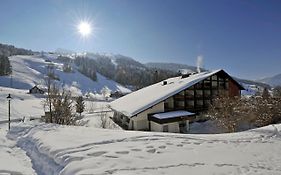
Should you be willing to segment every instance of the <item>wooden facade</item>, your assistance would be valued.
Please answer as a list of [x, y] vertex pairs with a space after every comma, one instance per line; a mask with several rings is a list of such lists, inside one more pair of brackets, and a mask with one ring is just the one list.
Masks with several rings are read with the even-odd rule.
[[185, 110], [196, 113], [207, 110], [212, 101], [213, 98], [220, 95], [228, 95], [232, 97], [236, 96], [240, 96], [240, 90], [244, 88], [242, 87], [227, 74], [223, 71], [222, 71], [209, 77], [178, 93], [170, 97], [164, 101], [164, 106], [165, 112], [179, 110]]

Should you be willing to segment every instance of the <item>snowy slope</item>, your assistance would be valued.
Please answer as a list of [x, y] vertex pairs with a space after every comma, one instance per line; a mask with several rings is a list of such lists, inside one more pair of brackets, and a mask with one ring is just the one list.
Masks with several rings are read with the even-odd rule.
[[145, 174], [149, 175], [166, 174], [251, 174], [262, 174], [281, 175], [281, 148], [281, 125], [272, 125], [257, 129], [239, 133], [204, 135], [176, 134], [150, 132], [111, 130], [89, 128], [81, 127], [50, 125], [43, 124], [33, 127], [22, 125], [13, 128], [8, 136], [16, 141], [18, 146], [27, 152], [31, 159], [35, 170], [39, 174], [133, 174]]
[[281, 74], [276, 75], [271, 77], [269, 77], [259, 80], [258, 81], [269, 84], [272, 86], [281, 86]]
[[60, 78], [60, 83], [74, 90], [79, 93], [81, 89], [83, 94], [87, 92], [100, 92], [102, 88], [106, 86], [111, 90], [114, 91], [118, 90], [126, 93], [130, 92], [130, 90], [122, 86], [114, 81], [108, 79], [100, 74], [97, 73], [97, 82], [93, 81], [76, 70], [72, 73], [66, 73], [62, 71], [63, 64], [59, 62], [53, 57], [46, 58], [44, 59], [38, 56], [11, 56], [10, 59], [13, 69], [12, 80], [11, 84], [11, 76], [6, 76], [0, 77], [0, 86], [9, 87], [20, 89], [28, 89], [36, 85], [40, 85], [44, 84], [44, 77], [47, 71], [46, 67], [49, 63], [44, 60], [47, 59], [51, 60], [55, 66], [55, 74]]
[[36, 118], [40, 117], [44, 114], [43, 105], [43, 101], [44, 99], [42, 95], [37, 95], [27, 94], [26, 90], [15, 89], [3, 87], [0, 86], [0, 122], [4, 120], [8, 120], [8, 102], [6, 98], [9, 93], [12, 95], [12, 99], [10, 104], [11, 106], [11, 119], [22, 119], [23, 117], [27, 118], [32, 117], [36, 117]]

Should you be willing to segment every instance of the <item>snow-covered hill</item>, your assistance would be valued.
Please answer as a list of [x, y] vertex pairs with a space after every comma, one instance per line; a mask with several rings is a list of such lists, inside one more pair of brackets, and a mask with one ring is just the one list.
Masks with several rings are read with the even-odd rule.
[[49, 65], [51, 60], [54, 65], [55, 69], [54, 70], [55, 75], [59, 78], [61, 84], [70, 88], [78, 93], [82, 92], [83, 94], [87, 92], [100, 92], [102, 88], [106, 86], [112, 91], [118, 90], [122, 92], [127, 93], [131, 91], [114, 81], [110, 80], [98, 73], [97, 74], [97, 81], [94, 81], [80, 73], [74, 67], [74, 72], [67, 73], [63, 71], [63, 64], [57, 60], [56, 61], [56, 56], [49, 55], [44, 58], [37, 56], [32, 56], [13, 56], [9, 58], [11, 62], [13, 70], [12, 76], [4, 76], [0, 77], [0, 86], [9, 87], [20, 89], [29, 89], [35, 85], [43, 85], [45, 82], [44, 77], [46, 76], [48, 63]]
[[259, 80], [258, 81], [269, 84], [272, 86], [281, 86], [281, 74], [276, 75], [271, 77], [264, 78]]

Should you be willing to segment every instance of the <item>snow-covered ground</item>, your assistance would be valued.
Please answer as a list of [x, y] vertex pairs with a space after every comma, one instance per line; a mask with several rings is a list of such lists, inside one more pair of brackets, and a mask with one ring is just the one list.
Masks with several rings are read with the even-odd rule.
[[[0, 86], [0, 123], [8, 119], [8, 102], [6, 98], [10, 92], [12, 94], [11, 107], [11, 120], [16, 119], [21, 119], [25, 118], [25, 120], [29, 120], [29, 118], [39, 118], [44, 115], [44, 111], [43, 104], [45, 99], [43, 95], [39, 95], [27, 94], [26, 90], [8, 88]], [[109, 118], [113, 116], [113, 112], [107, 107], [108, 102], [104, 101], [97, 101], [85, 100], [85, 110], [82, 114], [83, 118], [81, 122], [84, 126], [91, 127], [100, 128], [102, 120], [100, 116], [101, 114], [105, 115], [107, 122], [107, 128], [120, 129], [120, 127], [112, 122]], [[4, 127], [4, 125], [0, 125], [0, 128]], [[105, 111], [104, 113], [100, 111]]]
[[18, 126], [14, 126], [7, 137], [16, 142], [17, 146], [25, 150], [32, 161], [33, 167], [38, 174], [147, 174], [242, 174], [266, 174], [277, 175], [281, 174], [281, 134], [280, 136], [281, 125], [273, 125], [240, 133], [205, 135], [177, 134], [115, 130], [99, 129], [86, 127], [62, 126], [47, 124], [41, 124], [34, 126], [19, 124]]
[[16, 142], [8, 139], [6, 137], [6, 133], [7, 133], [6, 129], [0, 128], [0, 173], [1, 175], [5, 174], [10, 174], [14, 175], [19, 174], [29, 175], [36, 174], [33, 168], [32, 169], [32, 164], [30, 159], [27, 155], [26, 157], [25, 151], [16, 146]]
[[[61, 126], [57, 125], [40, 123], [36, 121], [21, 123], [12, 123], [10, 131], [6, 137], [7, 129], [7, 124], [0, 124], [0, 174], [24, 174], [28, 175], [35, 174], [135, 174], [254, 174], [270, 174], [277, 175], [281, 174], [281, 125], [273, 125], [258, 129], [238, 133], [226, 134], [215, 134], [203, 135], [158, 133], [156, 132], [124, 131], [116, 125], [111, 122], [111, 129], [100, 129], [101, 126], [100, 111], [110, 111], [107, 107], [108, 102], [100, 101], [96, 102], [86, 101], [86, 109], [83, 115], [84, 126]], [[7, 117], [7, 102], [6, 97], [8, 93], [13, 93], [12, 108], [12, 118], [22, 118], [22, 116], [34, 116], [43, 114], [42, 98], [28, 94], [23, 90], [0, 87], [0, 119], [4, 121]], [[202, 128], [195, 125], [191, 127], [201, 131]], [[112, 116], [112, 112], [106, 112], [107, 118]], [[211, 129], [206, 126], [205, 130]]]
[[8, 120], [8, 102], [6, 97], [7, 97], [10, 92], [12, 99], [10, 105], [11, 103], [11, 119], [22, 119], [23, 117], [27, 118], [32, 117], [36, 117], [36, 118], [40, 117], [44, 114], [43, 105], [43, 100], [44, 100], [42, 95], [35, 95], [27, 94], [26, 90], [15, 89], [3, 87], [0, 86], [0, 121], [7, 120]]
[[60, 83], [68, 87], [76, 93], [82, 92], [84, 94], [87, 92], [100, 92], [105, 87], [109, 88], [112, 92], [118, 90], [122, 92], [127, 93], [131, 91], [126, 88], [112, 80], [110, 80], [98, 73], [97, 74], [97, 81], [93, 81], [79, 72], [74, 68], [74, 72], [68, 73], [62, 71], [63, 64], [59, 62], [59, 61], [55, 59], [56, 57], [48, 55], [47, 58], [42, 58], [39, 56], [34, 55], [30, 56], [23, 56], [21, 55], [17, 56], [11, 56], [10, 59], [12, 67], [13, 73], [12, 71], [12, 76], [0, 76], [0, 86], [17, 88], [18, 89], [29, 89], [35, 85], [44, 85], [44, 76], [46, 76], [47, 70], [47, 66], [51, 63], [45, 60], [51, 60], [55, 68], [54, 71], [55, 75], [60, 79]]

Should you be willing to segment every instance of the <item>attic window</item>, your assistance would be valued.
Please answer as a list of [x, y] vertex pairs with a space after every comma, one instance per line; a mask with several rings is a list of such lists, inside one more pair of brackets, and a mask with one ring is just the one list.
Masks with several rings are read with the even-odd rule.
[[167, 85], [167, 81], [163, 81], [162, 84], [163, 85]]

